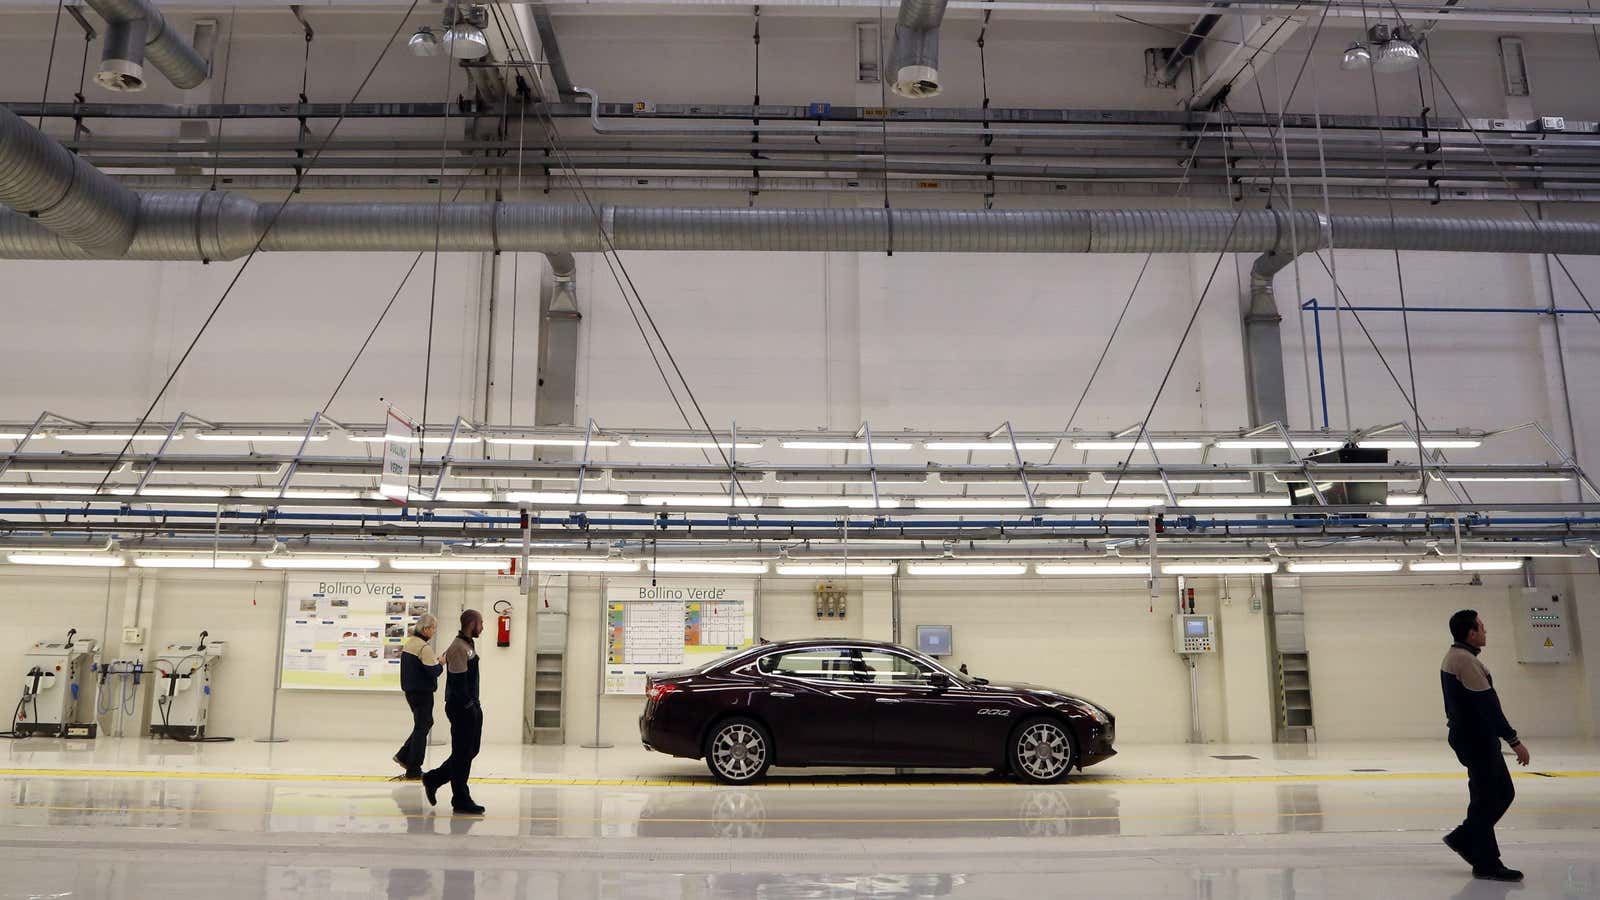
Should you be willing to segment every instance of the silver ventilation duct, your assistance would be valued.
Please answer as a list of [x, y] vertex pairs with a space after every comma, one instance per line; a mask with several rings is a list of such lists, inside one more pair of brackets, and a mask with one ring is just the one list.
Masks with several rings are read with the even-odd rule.
[[939, 30], [948, 0], [902, 0], [897, 17], [888, 73], [893, 76], [892, 89], [898, 95], [915, 99], [931, 98], [942, 93], [939, 71]]
[[48, 243], [58, 243], [68, 250], [115, 258], [124, 255], [134, 238], [141, 196], [123, 186], [0, 105], [0, 202], [23, 214], [6, 216], [44, 235]]
[[96, 82], [111, 89], [125, 91], [140, 90], [143, 86], [142, 66], [146, 58], [176, 87], [189, 90], [202, 84], [209, 75], [209, 64], [190, 43], [178, 35], [159, 9], [149, 0], [85, 0], [108, 24], [103, 50], [101, 67], [96, 76]]

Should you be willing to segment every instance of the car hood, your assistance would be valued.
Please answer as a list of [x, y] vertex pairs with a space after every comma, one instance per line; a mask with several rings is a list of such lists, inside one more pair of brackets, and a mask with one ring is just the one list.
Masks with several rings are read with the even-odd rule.
[[1078, 695], [1042, 686], [1025, 683], [999, 682], [990, 682], [985, 688], [1026, 694], [1048, 700], [1066, 700], [1104, 710], [1103, 706]]

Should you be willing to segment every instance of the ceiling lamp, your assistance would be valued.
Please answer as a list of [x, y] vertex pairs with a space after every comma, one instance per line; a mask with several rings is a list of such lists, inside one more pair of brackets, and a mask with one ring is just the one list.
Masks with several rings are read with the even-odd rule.
[[1374, 48], [1371, 55], [1371, 70], [1380, 73], [1392, 73], [1410, 71], [1417, 68], [1421, 59], [1417, 46], [1415, 33], [1406, 24], [1392, 27], [1379, 23], [1369, 30], [1370, 45]]
[[437, 56], [440, 52], [440, 43], [431, 28], [427, 26], [420, 26], [407, 43], [413, 55], [420, 57], [430, 57]]
[[460, 60], [480, 59], [488, 54], [490, 49], [482, 28], [487, 24], [487, 12], [484, 7], [476, 6], [457, 7], [453, 4], [446, 9], [444, 22], [447, 29], [443, 36], [443, 42], [451, 57]]
[[1341, 69], [1349, 71], [1368, 68], [1372, 63], [1372, 55], [1367, 45], [1363, 42], [1358, 41], [1351, 44], [1344, 52], [1341, 64]]

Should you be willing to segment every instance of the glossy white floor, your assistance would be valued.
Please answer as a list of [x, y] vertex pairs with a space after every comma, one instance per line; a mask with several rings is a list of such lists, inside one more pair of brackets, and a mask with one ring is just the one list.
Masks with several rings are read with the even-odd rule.
[[708, 783], [700, 766], [631, 749], [488, 747], [480, 759], [475, 796], [489, 808], [483, 819], [457, 818], [425, 806], [419, 786], [387, 784], [387, 743], [185, 744], [136, 740], [75, 742], [29, 739], [0, 745], [0, 897], [230, 898], [345, 897], [803, 898], [890, 897], [1501, 898], [1600, 897], [1600, 743], [1534, 741], [1535, 767], [1517, 778], [1518, 801], [1500, 829], [1507, 861], [1529, 874], [1521, 887], [1476, 881], [1438, 841], [1465, 809], [1465, 781], [1445, 747], [1421, 742], [1299, 746], [1125, 747], [1122, 755], [1063, 785], [1040, 788], [987, 782], [981, 776], [789, 771], [773, 785], [735, 790]]

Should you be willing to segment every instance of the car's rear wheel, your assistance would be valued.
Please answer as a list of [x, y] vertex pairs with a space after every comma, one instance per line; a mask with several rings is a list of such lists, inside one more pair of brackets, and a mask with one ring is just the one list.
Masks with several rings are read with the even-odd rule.
[[1064, 723], [1048, 718], [1034, 718], [1024, 721], [1013, 733], [1009, 742], [1007, 759], [1011, 772], [1020, 780], [1031, 783], [1055, 783], [1068, 776], [1075, 757], [1072, 738]]
[[763, 779], [772, 762], [774, 747], [770, 734], [764, 726], [752, 719], [737, 717], [718, 722], [706, 739], [705, 758], [710, 772], [719, 782], [732, 785], [747, 785]]

